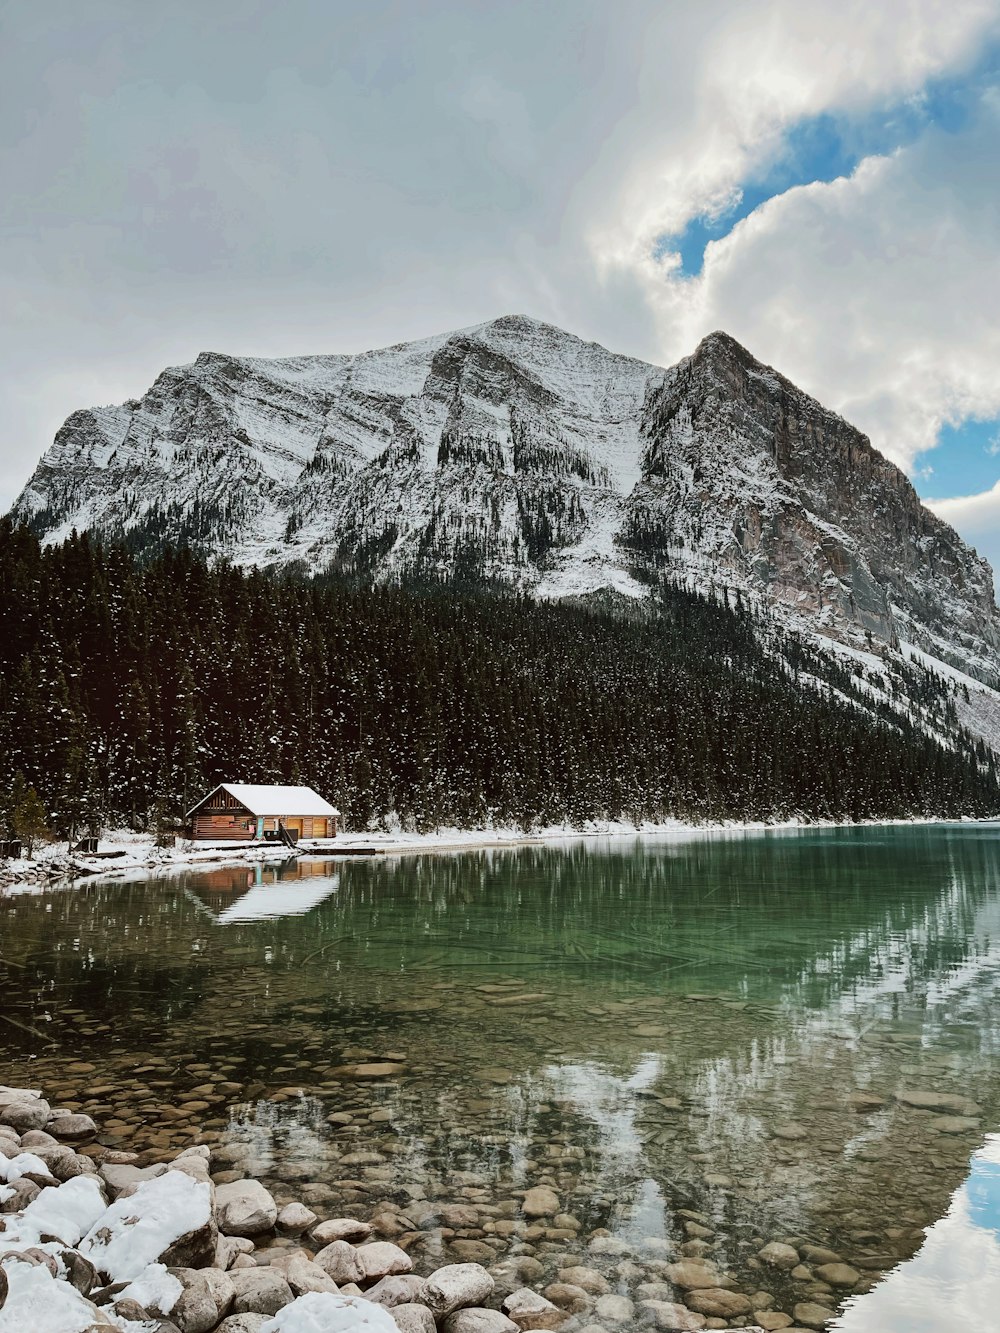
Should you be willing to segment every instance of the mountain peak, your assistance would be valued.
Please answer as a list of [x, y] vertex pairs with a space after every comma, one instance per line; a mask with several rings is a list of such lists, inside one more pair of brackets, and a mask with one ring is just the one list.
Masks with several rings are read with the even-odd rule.
[[920, 503], [908, 481], [857, 430], [798, 390], [723, 330], [712, 331], [673, 372], [612, 352], [526, 313], [511, 313], [471, 328], [364, 353], [265, 360], [202, 351], [194, 365], [166, 371], [140, 402], [75, 414], [40, 462], [13, 512], [49, 539], [88, 528], [139, 547], [181, 539], [242, 564], [332, 567], [379, 580], [473, 574], [554, 598], [606, 589], [641, 598], [663, 577], [705, 589], [739, 588], [794, 626], [820, 632], [863, 650], [904, 641], [984, 678], [1000, 671], [1000, 622], [988, 566]]

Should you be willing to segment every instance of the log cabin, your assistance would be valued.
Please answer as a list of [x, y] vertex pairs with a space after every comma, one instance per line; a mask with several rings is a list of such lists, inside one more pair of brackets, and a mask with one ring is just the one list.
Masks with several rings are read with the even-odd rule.
[[310, 788], [302, 786], [260, 785], [237, 783], [221, 783], [189, 810], [186, 817], [195, 840], [223, 841], [228, 840], [244, 841], [261, 839], [278, 829], [280, 823], [291, 834], [300, 838], [331, 838], [337, 835], [339, 811]]

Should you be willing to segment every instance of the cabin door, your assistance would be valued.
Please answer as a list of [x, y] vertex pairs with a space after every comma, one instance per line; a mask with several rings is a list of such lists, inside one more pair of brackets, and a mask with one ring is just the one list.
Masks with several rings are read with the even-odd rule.
[[301, 838], [303, 831], [303, 822], [302, 818], [291, 818], [284, 821], [286, 828], [290, 833], [297, 834]]

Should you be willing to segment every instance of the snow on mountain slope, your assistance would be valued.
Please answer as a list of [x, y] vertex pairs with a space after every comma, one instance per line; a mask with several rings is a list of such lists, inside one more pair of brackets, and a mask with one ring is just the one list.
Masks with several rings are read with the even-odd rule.
[[668, 370], [615, 354], [539, 321], [511, 315], [474, 328], [357, 355], [263, 360], [202, 353], [192, 365], [165, 370], [141, 401], [73, 413], [58, 433], [13, 510], [52, 541], [84, 527], [144, 543], [183, 539], [243, 564], [327, 566], [385, 579], [407, 574], [489, 577], [516, 584], [543, 596], [567, 596], [609, 587], [636, 598], [663, 576], [700, 588], [726, 587], [772, 609], [783, 622], [864, 651], [898, 653], [900, 640], [985, 682], [1000, 680], [1000, 622], [989, 566], [921, 504], [908, 480], [856, 431], [720, 332], [705, 339], [692, 355]]

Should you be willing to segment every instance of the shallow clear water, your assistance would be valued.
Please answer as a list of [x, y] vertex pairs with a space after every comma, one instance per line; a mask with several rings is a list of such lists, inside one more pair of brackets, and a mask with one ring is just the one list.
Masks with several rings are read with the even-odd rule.
[[[103, 1121], [106, 1142], [165, 1149], [201, 1137], [218, 1145], [235, 1169], [261, 1175], [281, 1199], [300, 1198], [328, 1215], [393, 1215], [424, 1270], [450, 1258], [535, 1253], [549, 1276], [574, 1260], [601, 1267], [614, 1289], [632, 1294], [699, 1238], [744, 1294], [768, 1293], [771, 1311], [853, 1299], [843, 1327], [863, 1333], [950, 1329], [971, 1276], [960, 1262], [950, 1286], [940, 1256], [964, 1251], [970, 1230], [992, 1238], [974, 1251], [1000, 1284], [1000, 1255], [993, 1226], [968, 1220], [992, 1179], [979, 1152], [988, 1133], [1000, 1130], [1000, 830], [987, 826], [930, 826], [607, 841], [434, 855], [292, 863], [283, 869], [223, 867], [0, 897], [0, 1083], [26, 1079]], [[851, 1286], [824, 1281], [819, 1258], [794, 1275], [759, 1266], [755, 1252], [772, 1239], [834, 1250], [858, 1275]], [[556, 1190], [561, 1215], [527, 1223], [519, 1193], [541, 1183]], [[601, 1255], [587, 1246], [595, 1227], [612, 1234]], [[973, 1308], [962, 1329], [994, 1328]], [[906, 1302], [925, 1286], [918, 1325]], [[938, 1277], [920, 1276], [929, 1251]]]

